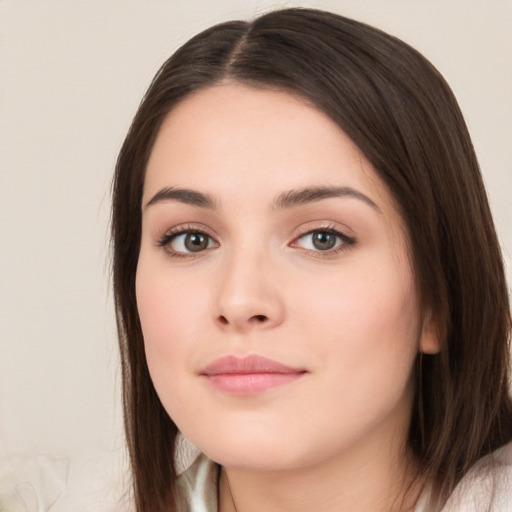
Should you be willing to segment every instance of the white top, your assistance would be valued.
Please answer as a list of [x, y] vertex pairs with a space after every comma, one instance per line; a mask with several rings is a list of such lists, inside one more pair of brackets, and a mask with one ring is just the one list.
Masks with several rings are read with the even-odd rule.
[[[462, 480], [456, 488], [441, 512], [512, 512], [512, 442], [476, 463], [474, 467]], [[180, 512], [217, 512], [218, 508], [217, 499], [217, 490], [219, 471], [219, 466], [209, 459], [180, 435], [178, 443], [176, 466], [179, 475], [178, 484], [183, 501], [179, 505]], [[416, 505], [414, 512], [433, 512], [427, 505], [428, 496], [424, 492]]]

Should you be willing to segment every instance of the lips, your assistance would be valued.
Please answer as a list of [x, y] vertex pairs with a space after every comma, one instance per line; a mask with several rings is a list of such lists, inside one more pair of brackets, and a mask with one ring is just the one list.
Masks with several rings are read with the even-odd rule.
[[213, 361], [198, 373], [215, 389], [231, 394], [245, 395], [261, 393], [273, 388], [296, 381], [305, 375], [306, 370], [285, 365], [277, 361], [256, 355], [242, 357], [228, 356]]

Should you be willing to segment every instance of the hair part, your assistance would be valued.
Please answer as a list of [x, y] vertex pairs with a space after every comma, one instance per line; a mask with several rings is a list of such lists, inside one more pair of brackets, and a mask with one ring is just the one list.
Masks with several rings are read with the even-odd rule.
[[234, 21], [215, 26], [190, 39], [159, 70], [139, 107], [118, 158], [113, 185], [112, 233], [114, 294], [121, 353], [125, 428], [132, 470], [136, 510], [158, 512], [175, 509], [174, 447], [177, 428], [161, 404], [149, 376], [135, 295], [135, 281], [141, 234], [141, 204], [147, 161], [163, 120], [181, 100], [200, 90], [229, 80], [258, 88], [276, 89], [298, 96], [330, 116], [357, 145], [389, 189], [406, 224], [410, 240], [411, 255], [423, 309], [431, 313], [442, 346], [439, 355], [419, 354], [415, 370], [416, 390], [408, 442], [417, 463], [420, 477], [438, 483], [440, 504], [477, 460], [510, 440], [512, 436], [512, 404], [508, 390], [510, 313], [502, 258], [477, 160], [462, 114], [450, 89], [439, 73], [422, 55], [401, 41], [374, 28], [334, 14], [310, 9], [288, 9], [267, 13], [250, 22]]

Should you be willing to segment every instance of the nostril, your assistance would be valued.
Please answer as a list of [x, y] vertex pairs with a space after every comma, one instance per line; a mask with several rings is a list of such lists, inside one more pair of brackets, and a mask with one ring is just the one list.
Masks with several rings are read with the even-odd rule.
[[254, 315], [249, 317], [249, 319], [246, 315], [243, 319], [234, 318], [230, 319], [224, 315], [219, 315], [217, 318], [218, 323], [225, 326], [234, 325], [241, 325], [247, 322], [250, 324], [262, 324], [268, 321], [270, 319], [265, 315], [260, 314], [258, 315]]

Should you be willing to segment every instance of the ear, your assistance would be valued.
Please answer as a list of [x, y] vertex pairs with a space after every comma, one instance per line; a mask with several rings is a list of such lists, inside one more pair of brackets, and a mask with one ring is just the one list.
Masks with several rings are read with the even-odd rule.
[[425, 354], [436, 354], [440, 352], [441, 348], [441, 344], [436, 323], [433, 318], [432, 311], [429, 309], [424, 313], [422, 332], [421, 334], [419, 350]]

